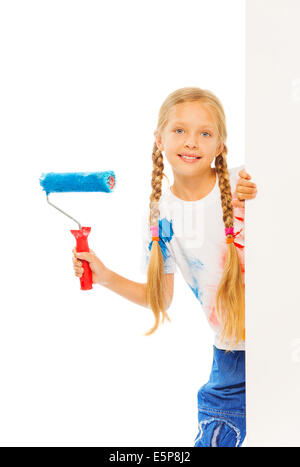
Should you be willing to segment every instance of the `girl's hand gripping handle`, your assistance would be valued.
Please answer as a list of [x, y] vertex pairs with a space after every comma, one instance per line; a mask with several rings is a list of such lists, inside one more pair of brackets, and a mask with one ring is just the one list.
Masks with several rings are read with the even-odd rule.
[[[92, 227], [82, 227], [81, 230], [71, 230], [71, 232], [74, 236], [76, 240], [76, 252], [90, 252], [87, 238]], [[80, 278], [80, 285], [81, 290], [88, 290], [92, 289], [92, 272], [88, 261], [82, 259], [82, 266], [84, 270], [83, 274]]]

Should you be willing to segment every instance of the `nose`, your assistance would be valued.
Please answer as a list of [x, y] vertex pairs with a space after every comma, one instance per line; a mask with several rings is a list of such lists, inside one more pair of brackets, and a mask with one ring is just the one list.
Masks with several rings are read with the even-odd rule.
[[189, 136], [186, 140], [184, 144], [185, 147], [190, 148], [196, 148], [197, 146], [197, 144], [196, 139], [191, 136]]
[[191, 139], [190, 139], [184, 143], [184, 146], [187, 148], [194, 148], [194, 150], [197, 146], [197, 143]]

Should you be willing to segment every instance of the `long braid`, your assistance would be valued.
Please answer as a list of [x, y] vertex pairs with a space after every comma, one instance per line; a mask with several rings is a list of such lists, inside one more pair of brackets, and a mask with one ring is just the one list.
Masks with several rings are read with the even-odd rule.
[[162, 182], [164, 166], [163, 160], [163, 156], [161, 152], [155, 142], [154, 144], [152, 154], [153, 167], [152, 174], [152, 178], [151, 182], [152, 192], [150, 196], [150, 213], [149, 222], [151, 226], [158, 225], [158, 221], [160, 213], [159, 210], [159, 201], [161, 197], [162, 193]]
[[[232, 348], [234, 338], [236, 343], [244, 338], [245, 320], [245, 298], [242, 271], [238, 253], [235, 244], [230, 242], [227, 246], [223, 275], [216, 294], [216, 307], [217, 313], [222, 322], [223, 326], [221, 336], [221, 340], [227, 339], [230, 341], [229, 346]], [[233, 217], [232, 196], [229, 176], [226, 159], [227, 151], [225, 144], [222, 153], [215, 158], [215, 165], [218, 176], [223, 214], [223, 221], [226, 228], [233, 227]], [[228, 237], [233, 237], [229, 233]]]
[[233, 215], [232, 198], [230, 182], [229, 176], [226, 159], [227, 152], [228, 152], [226, 144], [224, 144], [224, 148], [221, 155], [217, 156], [215, 160], [215, 164], [216, 170], [218, 174], [218, 179], [221, 196], [221, 201], [223, 213], [223, 221], [226, 228], [233, 227]]
[[[170, 319], [166, 311], [166, 284], [165, 279], [163, 255], [158, 241], [153, 241], [151, 251], [147, 274], [147, 286], [146, 290], [147, 296], [147, 301], [153, 311], [155, 319], [155, 323], [152, 329], [148, 331], [145, 335], [150, 335], [155, 331], [160, 323], [160, 316], [162, 313], [162, 322], [164, 322], [164, 318]], [[152, 190], [150, 197], [150, 211], [149, 222], [150, 226], [159, 226], [159, 218], [160, 216], [159, 203], [162, 193], [162, 183], [164, 166], [162, 153], [155, 142], [153, 147], [152, 154], [153, 167], [151, 184]]]

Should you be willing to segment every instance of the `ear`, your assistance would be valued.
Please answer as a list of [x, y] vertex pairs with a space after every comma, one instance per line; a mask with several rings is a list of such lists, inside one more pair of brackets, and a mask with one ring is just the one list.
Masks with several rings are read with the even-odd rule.
[[224, 147], [224, 143], [222, 143], [224, 142], [220, 143], [217, 150], [217, 154], [220, 155], [223, 151]]
[[154, 132], [154, 134], [155, 138], [157, 147], [162, 151], [164, 150], [162, 140], [162, 138], [160, 134], [156, 129]]

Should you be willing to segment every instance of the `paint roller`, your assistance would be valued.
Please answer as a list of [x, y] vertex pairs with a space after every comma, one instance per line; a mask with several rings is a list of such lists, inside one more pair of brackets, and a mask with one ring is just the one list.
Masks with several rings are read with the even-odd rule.
[[[39, 179], [41, 185], [46, 193], [47, 201], [49, 204], [70, 218], [78, 224], [79, 230], [69, 230], [74, 236], [76, 240], [76, 252], [89, 252], [88, 237], [92, 227], [82, 227], [80, 223], [75, 219], [58, 207], [49, 201], [49, 193], [76, 192], [104, 192], [108, 193], [112, 192], [115, 186], [115, 175], [113, 171], [107, 171], [105, 172], [87, 172], [59, 173], [51, 172], [42, 174]], [[88, 261], [82, 259], [82, 266], [84, 271], [80, 279], [81, 290], [87, 290], [92, 289], [92, 273]]]

